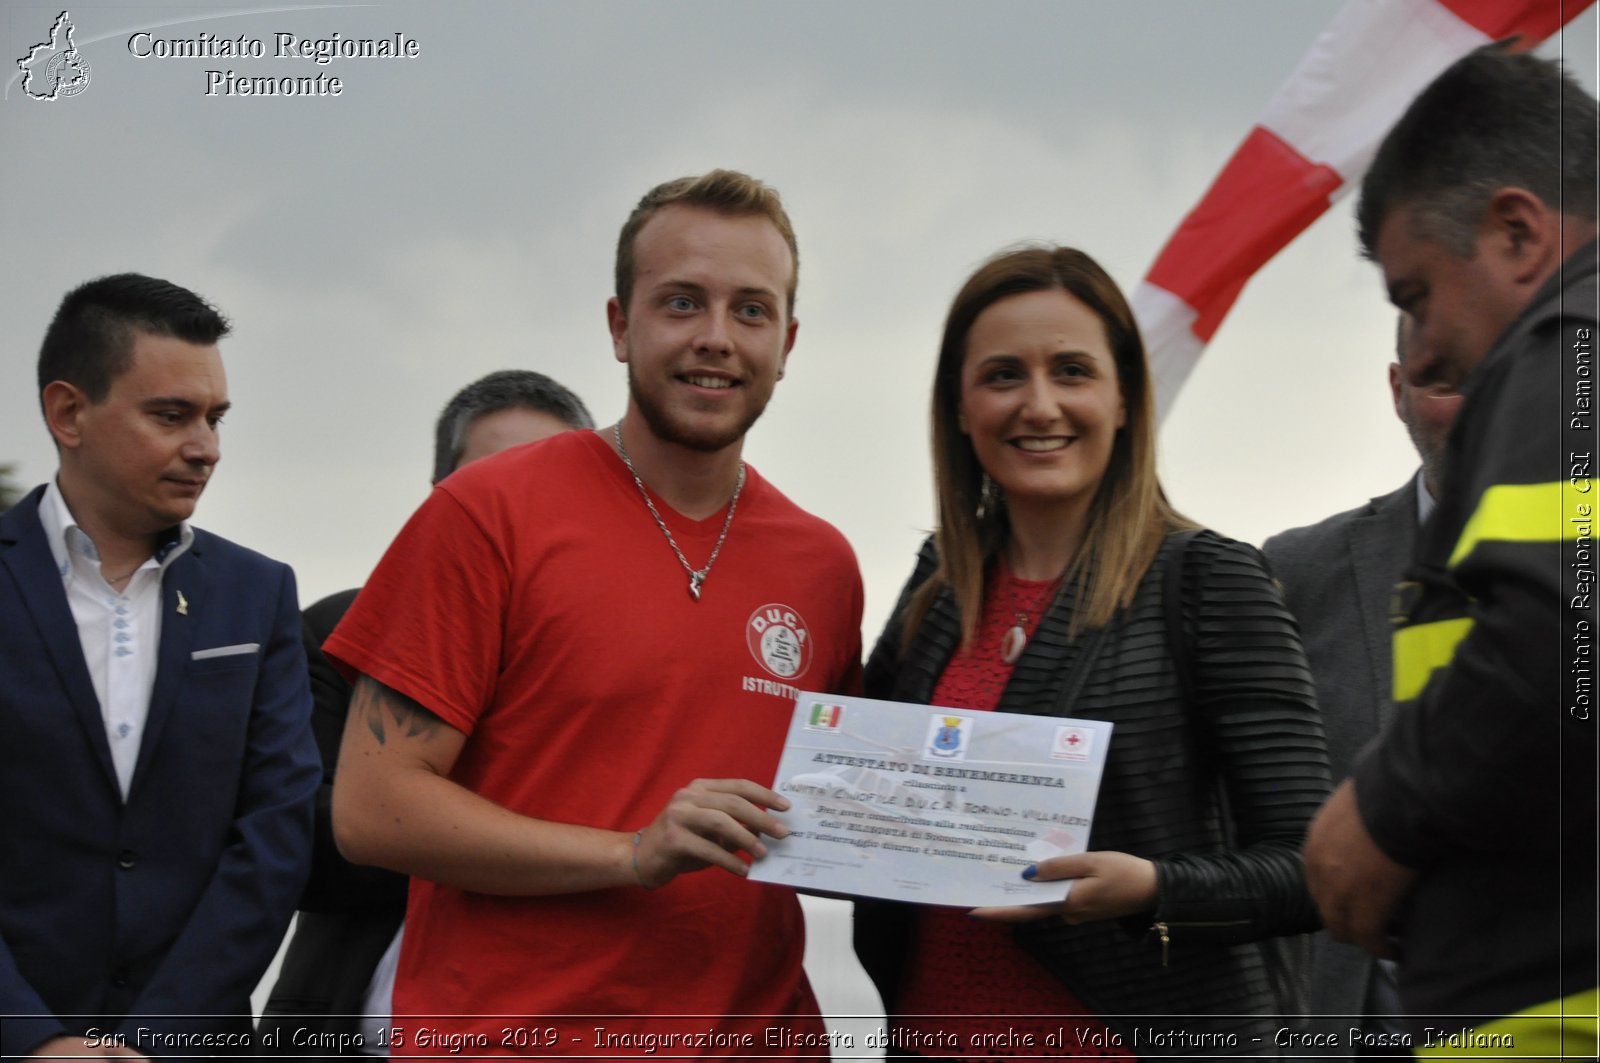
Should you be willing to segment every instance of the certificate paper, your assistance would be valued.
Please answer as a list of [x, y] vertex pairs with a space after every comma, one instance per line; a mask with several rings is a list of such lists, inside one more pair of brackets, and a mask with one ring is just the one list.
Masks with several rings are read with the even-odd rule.
[[780, 817], [792, 832], [785, 840], [766, 840], [768, 855], [752, 864], [750, 878], [813, 892], [855, 895], [960, 907], [1041, 903], [1063, 900], [1069, 882], [1031, 882], [1020, 877], [1022, 869], [1047, 857], [1085, 852], [1112, 725], [1106, 722], [934, 707], [802, 692], [798, 698], [773, 788], [793, 803]]

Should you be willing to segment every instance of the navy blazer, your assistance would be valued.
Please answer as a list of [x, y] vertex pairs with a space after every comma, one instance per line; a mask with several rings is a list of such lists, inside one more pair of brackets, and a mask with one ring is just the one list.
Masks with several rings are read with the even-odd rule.
[[[163, 575], [158, 660], [148, 719], [126, 803], [119, 792], [103, 720], [65, 592], [38, 515], [42, 486], [0, 517], [0, 867], [0, 1047], [8, 1058], [23, 1054], [54, 1035], [99, 1032], [152, 1055], [248, 1053], [250, 1045], [178, 1045], [166, 1034], [249, 1031], [250, 997], [282, 941], [310, 866], [313, 804], [320, 776], [293, 574], [288, 567], [201, 530]], [[195, 659], [196, 651], [253, 646], [257, 648]]]

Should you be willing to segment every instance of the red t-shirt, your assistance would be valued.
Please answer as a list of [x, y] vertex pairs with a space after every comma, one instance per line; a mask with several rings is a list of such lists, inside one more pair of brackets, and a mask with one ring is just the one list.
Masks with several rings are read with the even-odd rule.
[[[723, 548], [696, 603], [687, 592], [688, 579], [620, 460], [594, 432], [570, 432], [474, 463], [444, 481], [406, 525], [324, 649], [330, 657], [411, 697], [468, 736], [451, 777], [469, 790], [529, 817], [629, 832], [647, 825], [680, 787], [698, 777], [772, 781], [797, 690], [853, 692], [859, 685], [862, 588], [853, 552], [837, 530], [800, 510], [751, 469]], [[803, 1016], [779, 1025], [810, 1035], [824, 1031], [803, 968], [803, 917], [793, 892], [710, 869], [682, 876], [657, 891], [630, 888], [531, 898], [488, 896], [414, 879], [394, 998], [395, 1026], [415, 1028], [398, 1054], [443, 1054], [415, 1043], [416, 1028], [487, 1035], [490, 1048], [527, 1052], [524, 1017], [590, 1014], [607, 1018], [557, 1024], [567, 1053], [643, 1055], [636, 1037], [678, 1031], [752, 1032], [762, 1053], [769, 1016]], [[655, 503], [691, 563], [705, 563], [727, 511], [692, 522], [657, 497]], [[657, 1054], [694, 1054], [702, 1045], [658, 1046]]]

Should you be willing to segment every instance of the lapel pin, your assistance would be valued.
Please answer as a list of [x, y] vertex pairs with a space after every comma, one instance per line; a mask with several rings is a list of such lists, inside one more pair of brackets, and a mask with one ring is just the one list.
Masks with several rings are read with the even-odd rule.
[[188, 604], [186, 599], [181, 590], [176, 591], [177, 605], [177, 610], [178, 615], [188, 615]]

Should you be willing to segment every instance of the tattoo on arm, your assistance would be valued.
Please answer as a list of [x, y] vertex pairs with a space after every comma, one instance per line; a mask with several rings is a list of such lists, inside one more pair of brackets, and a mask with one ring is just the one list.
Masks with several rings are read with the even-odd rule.
[[398, 737], [431, 739], [442, 725], [442, 720], [417, 702], [363, 674], [359, 679], [352, 709], [361, 713], [362, 721], [380, 744], [384, 746], [391, 731]]

